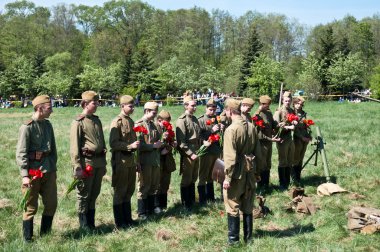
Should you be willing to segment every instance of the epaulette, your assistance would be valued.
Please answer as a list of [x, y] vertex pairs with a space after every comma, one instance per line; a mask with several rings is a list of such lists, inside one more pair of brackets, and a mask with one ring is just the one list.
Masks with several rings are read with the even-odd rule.
[[24, 122], [25, 125], [29, 125], [34, 121], [31, 119]]
[[179, 119], [183, 119], [186, 118], [186, 113], [185, 113], [181, 115], [180, 114]]
[[135, 123], [135, 124], [139, 124], [143, 123], [143, 120], [141, 118], [139, 121], [138, 119]]
[[204, 115], [204, 114], [200, 116], [196, 119], [200, 119], [204, 117], [206, 115]]
[[85, 117], [85, 115], [83, 114], [81, 114], [77, 116], [75, 120], [78, 121], [80, 121], [84, 119]]

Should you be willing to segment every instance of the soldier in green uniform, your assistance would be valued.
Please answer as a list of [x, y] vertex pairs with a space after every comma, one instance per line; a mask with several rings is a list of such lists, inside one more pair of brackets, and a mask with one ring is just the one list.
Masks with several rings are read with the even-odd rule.
[[250, 98], [244, 98], [241, 102], [241, 115], [245, 121], [253, 123], [252, 122], [252, 118], [250, 114], [251, 110], [252, 109], [254, 104], [254, 100]]
[[198, 120], [194, 115], [196, 108], [196, 103], [191, 96], [187, 96], [183, 99], [185, 111], [178, 119], [176, 123], [176, 134], [178, 143], [178, 147], [181, 156], [180, 169], [180, 174], [182, 175], [181, 184], [181, 198], [182, 204], [188, 209], [190, 210], [195, 201], [195, 183], [198, 177], [199, 163], [199, 159], [196, 153], [200, 146], [200, 129]]
[[[71, 161], [73, 168], [73, 174], [75, 178], [80, 179], [80, 182], [77, 187], [77, 207], [80, 227], [94, 229], [95, 227], [95, 205], [97, 197], [100, 194], [102, 178], [106, 173], [106, 146], [104, 138], [102, 124], [99, 118], [94, 114], [99, 104], [99, 99], [97, 94], [93, 91], [85, 91], [82, 96], [81, 106], [83, 110], [71, 124], [70, 137], [70, 151]], [[84, 170], [87, 166], [92, 168], [92, 176], [86, 176]]]
[[260, 141], [263, 159], [263, 168], [261, 174], [261, 180], [258, 184], [258, 186], [263, 188], [269, 186], [270, 176], [270, 172], [272, 164], [271, 160], [272, 156], [272, 142], [279, 142], [281, 138], [275, 137], [275, 130], [277, 127], [277, 123], [274, 121], [272, 113], [270, 110], [271, 99], [268, 95], [264, 95], [259, 97], [260, 106], [254, 114], [264, 121], [264, 128], [256, 127], [258, 130], [258, 136]]
[[278, 172], [280, 187], [281, 190], [286, 190], [290, 183], [290, 176], [292, 164], [293, 164], [294, 146], [292, 135], [292, 131], [295, 129], [295, 125], [287, 123], [287, 118], [288, 114], [294, 114], [294, 111], [291, 107], [292, 98], [290, 92], [284, 92], [282, 100], [283, 105], [275, 112], [274, 117], [275, 122], [283, 129], [280, 135], [281, 141], [276, 143], [278, 151], [278, 157], [279, 163], [278, 168]]
[[239, 243], [240, 221], [240, 216], [239, 211], [243, 212], [243, 223], [244, 241], [247, 242], [252, 239], [253, 218], [252, 214], [253, 208], [253, 203], [255, 195], [255, 183], [260, 180], [261, 158], [261, 153], [260, 146], [257, 134], [253, 124], [247, 122], [241, 115], [240, 106], [240, 102], [234, 99], [227, 99], [225, 106], [226, 116], [232, 119], [232, 124], [226, 129], [224, 137], [224, 145], [223, 149], [225, 169], [225, 179], [223, 183], [224, 203], [228, 217], [228, 240], [229, 244]]
[[[212, 177], [212, 173], [214, 165], [216, 161], [219, 157], [222, 151], [222, 149], [219, 142], [214, 142], [207, 148], [207, 152], [204, 156], [200, 157], [199, 179], [198, 184], [199, 201], [200, 205], [205, 205], [209, 201], [215, 201], [214, 188]], [[198, 118], [200, 129], [200, 136], [203, 141], [207, 141], [210, 135], [219, 133], [224, 128], [224, 124], [219, 124], [216, 118], [216, 102], [211, 98], [206, 105], [206, 113]]]
[[294, 133], [294, 157], [292, 171], [292, 179], [296, 184], [300, 184], [301, 180], [301, 174], [303, 163], [303, 161], [307, 147], [309, 143], [312, 139], [310, 130], [303, 121], [307, 118], [307, 113], [303, 110], [304, 102], [305, 101], [303, 97], [294, 97], [293, 102], [294, 110], [299, 119], [299, 123], [296, 125]]
[[154, 212], [158, 214], [160, 209], [155, 209], [155, 198], [159, 188], [160, 170], [160, 147], [162, 146], [162, 142], [160, 141], [161, 135], [156, 124], [153, 122], [157, 114], [158, 104], [155, 102], [147, 102], [144, 106], [144, 115], [140, 120], [136, 121], [136, 125], [145, 127], [149, 134], [145, 134], [141, 140], [139, 150], [139, 157], [140, 167], [138, 175], [138, 191], [137, 195], [138, 203], [138, 214], [141, 220], [146, 219], [148, 214], [152, 214]]
[[168, 196], [168, 192], [170, 184], [171, 178], [171, 173], [175, 171], [176, 167], [175, 160], [173, 154], [173, 149], [178, 145], [174, 138], [169, 135], [168, 131], [164, 132], [165, 129], [164, 122], [170, 123], [171, 119], [171, 116], [169, 112], [163, 109], [157, 116], [157, 122], [160, 127], [158, 127], [160, 132], [163, 136], [163, 140], [164, 144], [162, 146], [160, 150], [160, 177], [159, 188], [158, 193], [156, 199], [155, 206], [163, 210], [167, 209]]
[[140, 147], [140, 141], [137, 140], [136, 132], [134, 132], [134, 122], [130, 116], [134, 111], [134, 100], [132, 96], [125, 95], [120, 98], [121, 113], [111, 122], [109, 144], [110, 144], [112, 155], [112, 185], [114, 189], [113, 204], [113, 209], [116, 228], [123, 228], [134, 225], [135, 223], [132, 218], [131, 211], [131, 198], [135, 190], [136, 176], [136, 164], [134, 156], [134, 152]]
[[[52, 112], [52, 106], [49, 96], [45, 95], [41, 95], [36, 97], [32, 102], [34, 109], [34, 113], [31, 120], [28, 121], [20, 127], [16, 153], [16, 160], [17, 164], [20, 168], [20, 172], [22, 177], [22, 190], [24, 195], [29, 188], [30, 193], [26, 203], [26, 209], [23, 215], [23, 236], [26, 241], [31, 241], [33, 236], [33, 220], [38, 208], [38, 198], [40, 193], [44, 207], [42, 215], [40, 233], [41, 236], [51, 231], [53, 217], [57, 207], [57, 196], [56, 173], [57, 154], [56, 145], [52, 124], [47, 120]], [[42, 177], [33, 179], [33, 173], [37, 170], [43, 172]]]

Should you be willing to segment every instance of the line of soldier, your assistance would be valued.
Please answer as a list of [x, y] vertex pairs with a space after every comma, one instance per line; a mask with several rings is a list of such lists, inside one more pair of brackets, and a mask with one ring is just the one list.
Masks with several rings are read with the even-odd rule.
[[[199, 202], [202, 206], [208, 201], [215, 201], [213, 182], [211, 177], [212, 169], [216, 160], [222, 153], [222, 149], [218, 143], [213, 143], [205, 156], [200, 157], [196, 154], [203, 140], [207, 140], [210, 134], [224, 133], [223, 154], [226, 178], [222, 185], [225, 205], [228, 216], [228, 240], [231, 244], [239, 241], [239, 210], [243, 212], [244, 240], [249, 241], [252, 237], [252, 213], [256, 182], [269, 186], [269, 178], [271, 150], [271, 142], [276, 142], [280, 152], [281, 145], [287, 142], [273, 136], [275, 128], [284, 127], [283, 133], [295, 129], [285, 124], [286, 111], [290, 112], [287, 99], [291, 96], [285, 92], [281, 109], [275, 113], [276, 123], [269, 110], [271, 99], [267, 96], [260, 97], [260, 105], [256, 114], [265, 119], [266, 129], [261, 131], [253, 124], [249, 113], [255, 101], [247, 97], [241, 101], [230, 99], [226, 101], [221, 123], [215, 117], [216, 104], [212, 99], [206, 103], [206, 113], [198, 119], [194, 116], [196, 109], [196, 102], [190, 95], [184, 98], [185, 111], [176, 122], [176, 141], [169, 144], [164, 141], [167, 136], [162, 123], [171, 121], [171, 114], [163, 110], [157, 115], [158, 104], [150, 101], [144, 105], [144, 116], [135, 123], [130, 117], [134, 110], [134, 98], [126, 94], [120, 98], [121, 112], [111, 123], [109, 142], [112, 154], [111, 162], [112, 166], [113, 208], [116, 228], [126, 228], [136, 224], [131, 215], [131, 198], [135, 189], [136, 175], [137, 169], [138, 191], [138, 214], [140, 219], [146, 219], [147, 215], [160, 212], [167, 207], [167, 194], [169, 187], [171, 174], [176, 168], [173, 156], [173, 148], [177, 148], [181, 156], [180, 172], [181, 176], [181, 202], [187, 209], [191, 209], [195, 201], [195, 184], [199, 176], [198, 186]], [[35, 98], [32, 103], [35, 111], [31, 119], [20, 127], [16, 156], [17, 163], [21, 169], [23, 193], [29, 188], [30, 193], [23, 216], [23, 236], [26, 241], [31, 241], [33, 236], [33, 218], [37, 211], [39, 193], [45, 208], [42, 214], [40, 235], [50, 232], [57, 205], [56, 171], [57, 153], [52, 125], [47, 119], [52, 112], [50, 97], [43, 95]], [[98, 104], [98, 95], [92, 91], [87, 91], [82, 94], [81, 106], [84, 111], [72, 122], [70, 134], [70, 153], [74, 178], [79, 179], [77, 187], [77, 205], [80, 227], [94, 229], [95, 225], [95, 202], [100, 192], [102, 178], [106, 173], [106, 148], [101, 121], [95, 114]], [[285, 165], [281, 158], [279, 168], [280, 185], [286, 186], [287, 175], [281, 170]], [[43, 169], [44, 175], [39, 179], [31, 179], [29, 170]], [[132, 128], [141, 125], [147, 129], [148, 133], [138, 137]], [[92, 169], [92, 176], [87, 176], [84, 170], [89, 165]], [[301, 105], [298, 113], [302, 113], [303, 99], [296, 101]], [[300, 148], [304, 156], [307, 143]], [[300, 169], [293, 173], [300, 178]], [[303, 155], [298, 159], [302, 166]], [[157, 124], [152, 120], [157, 116]]]

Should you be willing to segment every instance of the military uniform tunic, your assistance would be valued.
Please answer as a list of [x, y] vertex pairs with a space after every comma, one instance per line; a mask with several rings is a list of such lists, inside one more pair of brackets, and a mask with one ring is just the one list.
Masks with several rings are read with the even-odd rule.
[[91, 210], [95, 209], [95, 203], [97, 198], [100, 193], [102, 179], [106, 172], [106, 156], [105, 154], [106, 148], [102, 126], [101, 122], [96, 115], [87, 115], [81, 114], [71, 123], [70, 140], [70, 150], [71, 160], [74, 171], [84, 169], [88, 165], [93, 166], [93, 175], [82, 179], [81, 180], [77, 187], [77, 205], [79, 213], [86, 213], [89, 209]]
[[134, 149], [132, 149], [130, 145], [137, 141], [136, 133], [133, 129], [134, 125], [134, 121], [127, 115], [122, 112], [111, 122], [109, 142], [112, 154], [112, 186], [114, 189], [113, 205], [118, 205], [130, 201], [135, 189], [136, 177], [136, 164], [134, 156]]
[[[278, 151], [279, 167], [289, 167], [289, 170], [292, 165], [294, 152], [294, 145], [292, 137], [292, 132], [291, 130], [283, 129], [280, 136], [279, 137], [284, 141], [280, 142], [277, 142], [276, 144]], [[277, 124], [284, 122], [289, 126], [289, 125], [290, 124], [286, 123], [288, 114], [294, 114], [294, 113], [293, 109], [289, 108], [287, 108], [283, 105], [280, 109], [276, 111], [274, 115], [274, 119]]]
[[307, 114], [305, 111], [301, 110], [297, 111], [296, 109], [295, 113], [299, 118], [299, 122], [296, 126], [294, 133], [294, 155], [293, 166], [300, 166], [302, 167], [305, 154], [307, 148], [308, 142], [303, 142], [302, 137], [311, 138], [310, 131], [310, 130], [303, 121], [304, 120], [306, 119]]
[[277, 128], [277, 124], [274, 120], [271, 111], [263, 111], [257, 110], [254, 115], [258, 115], [264, 122], [264, 128], [257, 127], [258, 131], [258, 136], [260, 141], [263, 158], [263, 170], [270, 170], [272, 165], [271, 159], [272, 157], [272, 142], [271, 140], [274, 134], [274, 130]]
[[143, 118], [136, 122], [136, 125], [142, 125], [148, 130], [148, 134], [143, 137], [140, 144], [139, 153], [139, 161], [141, 165], [141, 171], [138, 175], [138, 190], [137, 199], [145, 199], [149, 196], [157, 194], [159, 186], [160, 174], [160, 153], [159, 149], [153, 147], [154, 143], [160, 140], [161, 136], [157, 128], [157, 125], [152, 121], [148, 121]]
[[183, 113], [178, 119], [176, 123], [176, 134], [178, 145], [180, 151], [181, 157], [181, 168], [180, 172], [182, 175], [181, 183], [181, 187], [187, 187], [196, 182], [198, 177], [199, 163], [199, 157], [195, 160], [191, 160], [191, 155], [195, 154], [200, 147], [200, 130], [199, 123], [196, 117], [187, 113]]
[[[39, 120], [33, 115], [32, 119], [24, 124], [20, 127], [16, 153], [16, 160], [17, 164], [20, 168], [21, 177], [29, 176], [29, 169], [40, 169], [45, 172], [42, 178], [38, 178], [31, 181], [30, 195], [26, 205], [27, 209], [23, 214], [23, 220], [30, 220], [36, 214], [38, 207], [38, 195], [41, 194], [44, 205], [43, 215], [50, 216], [54, 216], [57, 205], [57, 197], [56, 174], [57, 152], [54, 132], [50, 121], [45, 119]], [[22, 190], [24, 194], [27, 189], [23, 187]]]
[[[232, 216], [235, 217], [239, 216], [239, 210], [246, 214], [252, 214], [254, 197], [255, 195], [255, 176], [260, 174], [262, 166], [260, 145], [257, 134], [252, 123], [247, 123], [240, 115], [238, 118], [233, 119], [232, 124], [226, 129], [224, 137], [224, 145], [223, 149], [225, 169], [225, 180], [230, 183], [230, 189], [223, 189], [224, 197], [224, 203], [227, 213]], [[255, 158], [256, 167], [252, 167], [248, 172], [244, 155], [249, 155], [253, 154]]]
[[[200, 157], [199, 180], [198, 185], [204, 185], [207, 183], [212, 183], [212, 172], [215, 162], [219, 157], [222, 151], [219, 142], [214, 142], [207, 148], [207, 152], [204, 156]], [[200, 129], [200, 136], [203, 141], [207, 141], [211, 134], [217, 134], [217, 132], [212, 132], [213, 126], [218, 123], [215, 116], [210, 117], [205, 114], [198, 118]], [[209, 126], [207, 122], [210, 122]]]

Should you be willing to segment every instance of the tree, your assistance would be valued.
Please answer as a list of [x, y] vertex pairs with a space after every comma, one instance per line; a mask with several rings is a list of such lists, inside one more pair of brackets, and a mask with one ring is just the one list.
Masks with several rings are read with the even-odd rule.
[[240, 70], [241, 74], [239, 85], [237, 91], [241, 96], [246, 89], [248, 84], [247, 79], [253, 75], [251, 67], [254, 62], [255, 62], [257, 57], [259, 56], [261, 51], [262, 45], [259, 39], [257, 31], [255, 27], [251, 27], [253, 28], [250, 31], [250, 36], [248, 42], [248, 48], [246, 52], [243, 57], [243, 64]]
[[370, 79], [370, 85], [372, 92], [373, 96], [377, 99], [380, 99], [380, 65], [378, 65], [373, 69], [373, 73]]
[[0, 75], [0, 94], [4, 96], [12, 95], [12, 94], [16, 95], [25, 96], [34, 96], [35, 92], [35, 85], [34, 87], [35, 79], [35, 69], [32, 60], [27, 59], [25, 56], [17, 56], [8, 68], [3, 71]]
[[338, 90], [344, 93], [348, 91], [352, 91], [357, 88], [363, 86], [363, 81], [364, 73], [366, 65], [361, 59], [359, 53], [352, 54], [350, 53], [346, 58], [343, 54], [339, 53], [333, 61], [330, 67], [327, 72], [327, 76], [330, 82], [329, 89], [332, 90]]
[[254, 73], [251, 77], [247, 78], [248, 87], [245, 94], [249, 94], [249, 97], [257, 97], [261, 95], [265, 95], [274, 96], [278, 91], [281, 83], [284, 79], [284, 70], [282, 64], [272, 59], [265, 55], [260, 55], [251, 66], [251, 72]]
[[316, 56], [315, 52], [311, 52], [302, 62], [302, 66], [303, 70], [299, 75], [299, 83], [297, 87], [300, 89], [304, 89], [306, 93], [310, 98], [314, 99], [318, 99], [319, 95], [321, 94], [323, 90], [322, 85], [322, 81], [321, 77], [324, 76], [323, 72], [325, 71], [323, 67], [323, 61], [321, 62]]

